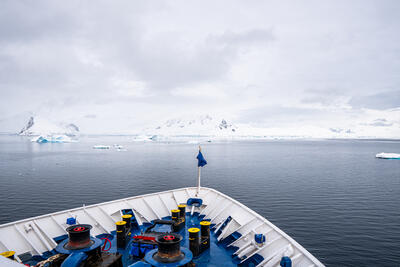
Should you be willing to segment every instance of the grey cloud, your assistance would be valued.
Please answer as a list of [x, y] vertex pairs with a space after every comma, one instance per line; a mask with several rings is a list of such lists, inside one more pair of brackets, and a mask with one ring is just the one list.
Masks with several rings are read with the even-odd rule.
[[[396, 88], [399, 83], [399, 67], [398, 30], [400, 23], [397, 2], [385, 2], [379, 5], [362, 3], [363, 11], [356, 14], [350, 10], [359, 10], [361, 3], [297, 3], [292, 11], [279, 2], [252, 3], [236, 2], [208, 3], [147, 1], [99, 1], [95, 4], [83, 1], [60, 2], [47, 0], [29, 1], [3, 0], [0, 4], [0, 119], [20, 113], [45, 109], [54, 114], [64, 108], [67, 113], [94, 123], [98, 121], [84, 115], [96, 114], [98, 120], [104, 116], [116, 117], [122, 113], [139, 120], [138, 112], [156, 118], [160, 115], [201, 109], [232, 112], [242, 122], [258, 122], [270, 125], [292, 124], [300, 122], [337, 121], [345, 117], [351, 120], [354, 112], [363, 113], [360, 107], [382, 109], [400, 107], [399, 90], [380, 94], [380, 88]], [[343, 111], [334, 104], [352, 96], [353, 111]], [[121, 92], [130, 90], [129, 82], [136, 82], [143, 86], [143, 96]], [[190, 93], [176, 96], [176, 91], [201, 89], [208, 86], [208, 93], [200, 96]], [[297, 108], [299, 102], [326, 107], [332, 110]], [[379, 9], [379, 19], [370, 16]], [[264, 101], [268, 107], [259, 107]], [[121, 86], [114, 80], [122, 80]], [[258, 85], [246, 87], [246, 83]], [[385, 124], [390, 122], [371, 122]]]
[[[5, 67], [4, 77], [0, 77], [0, 84], [9, 81], [25, 81], [37, 90], [51, 86], [65, 85], [79, 79], [81, 86], [95, 87], [99, 90], [108, 90], [106, 78], [114, 74], [145, 81], [154, 91], [163, 91], [196, 83], [215, 81], [224, 77], [235, 60], [240, 47], [257, 43], [270, 42], [273, 38], [270, 30], [259, 29], [244, 31], [227, 31], [219, 35], [210, 33], [203, 38], [192, 39], [190, 46], [186, 45], [186, 40], [180, 32], [172, 31], [161, 33], [154, 32], [146, 15], [150, 12], [157, 12], [166, 6], [161, 5], [141, 4], [112, 5], [101, 1], [87, 12], [85, 4], [81, 6], [76, 2], [61, 8], [51, 1], [41, 1], [37, 5], [9, 1], [4, 6], [0, 29], [4, 47], [12, 46], [12, 52], [3, 51], [1, 55], [8, 63]], [[103, 70], [88, 67], [82, 64], [76, 53], [78, 48], [84, 53], [94, 54], [103, 65]], [[19, 42], [18, 50], [13, 46]], [[7, 75], [11, 70], [15, 75]]]
[[305, 98], [301, 99], [301, 103], [310, 104], [321, 104], [327, 106], [334, 105], [336, 99], [346, 96], [346, 92], [345, 88], [337, 88], [329, 87], [329, 86], [322, 89], [309, 89], [304, 92]]
[[379, 127], [389, 127], [393, 125], [393, 123], [388, 121], [388, 120], [382, 118], [378, 119], [377, 119], [370, 123], [364, 123], [360, 125], [365, 125]]
[[85, 118], [93, 119], [97, 118], [97, 115], [93, 114], [88, 114], [83, 117]]
[[27, 1], [18, 1], [6, 0], [1, 2], [0, 15], [0, 44], [13, 42], [14, 43], [21, 43], [29, 41], [41, 39], [58, 38], [64, 39], [65, 36], [70, 36], [72, 32], [77, 32], [79, 28], [79, 22], [74, 18], [82, 11], [76, 4], [64, 5], [60, 9], [60, 3], [53, 1], [37, 1], [33, 2]]
[[319, 120], [322, 118], [326, 118], [333, 115], [330, 111], [308, 108], [286, 107], [278, 106], [266, 106], [262, 107], [244, 110], [240, 111], [239, 122], [243, 123], [248, 122], [259, 123], [267, 125], [273, 127], [284, 125], [297, 124], [297, 123], [308, 122], [315, 120]]
[[314, 96], [306, 97], [301, 100], [302, 103], [307, 104], [317, 104], [328, 105], [326, 106], [332, 105], [333, 101], [335, 97], [333, 97], [330, 95], [321, 96], [323, 95], [319, 96]]
[[156, 49], [142, 49], [138, 58], [139, 63], [134, 66], [136, 71], [142, 79], [149, 81], [157, 89], [172, 88], [198, 82], [214, 81], [222, 77], [229, 70], [230, 64], [235, 57], [235, 51], [222, 49], [200, 45], [192, 52], [187, 53], [183, 52], [177, 47], [159, 43], [160, 47], [156, 47]]
[[350, 105], [357, 108], [366, 108], [382, 110], [400, 107], [400, 90], [395, 90], [397, 91], [391, 91], [364, 96], [356, 96], [352, 98], [349, 102]]
[[[193, 84], [199, 82], [207, 82], [219, 80], [225, 76], [236, 59], [240, 48], [253, 43], [266, 42], [273, 40], [270, 30], [257, 30], [259, 29], [242, 32], [229, 32], [218, 35], [214, 34], [204, 38], [197, 39], [189, 46], [185, 45], [185, 41], [177, 32], [171, 32], [166, 35], [156, 35], [151, 38], [141, 38], [141, 33], [139, 33], [139, 38], [127, 38], [123, 37], [124, 43], [119, 43], [110, 47], [108, 42], [102, 42], [93, 45], [95, 49], [106, 50], [111, 50], [109, 60], [113, 61], [117, 64], [121, 64], [133, 70], [138, 77], [146, 81], [156, 90], [163, 90], [181, 86]], [[120, 51], [130, 51], [119, 56]], [[115, 62], [116, 55], [121, 61]], [[104, 43], [108, 48], [100, 47]]]
[[251, 30], [239, 32], [227, 31], [219, 35], [213, 35], [209, 36], [209, 41], [214, 42], [218, 44], [234, 46], [241, 45], [263, 44], [267, 44], [275, 40], [276, 38], [272, 30], [273, 29], [251, 29]]

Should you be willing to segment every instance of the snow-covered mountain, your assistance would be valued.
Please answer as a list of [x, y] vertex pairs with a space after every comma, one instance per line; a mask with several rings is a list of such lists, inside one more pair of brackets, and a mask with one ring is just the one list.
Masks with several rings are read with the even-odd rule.
[[[252, 139], [256, 138], [277, 139], [310, 138], [326, 138], [355, 139], [383, 138], [396, 139], [400, 138], [400, 109], [395, 109], [382, 114], [371, 113], [367, 118], [357, 119], [353, 121], [344, 121], [321, 123], [309, 123], [300, 121], [292, 124], [275, 123], [271, 116], [270, 123], [247, 122], [242, 119], [236, 122], [231, 118], [240, 117], [236, 114], [220, 116], [214, 114], [202, 115], [190, 113], [174, 118], [168, 118], [161, 120], [156, 116], [141, 117], [140, 115], [133, 117], [121, 117], [93, 115], [71, 114], [60, 115], [56, 113], [34, 113], [22, 112], [16, 115], [0, 119], [0, 133], [16, 133], [22, 135], [67, 135], [72, 136], [80, 134], [96, 134], [100, 135], [115, 134], [132, 135], [142, 137], [134, 140], [147, 140], [153, 137], [160, 140], [169, 139], [173, 136], [178, 137], [185, 136], [186, 139], [200, 140], [221, 139]], [[150, 121], [153, 123], [145, 125], [143, 121]]]
[[42, 134], [49, 135], [58, 134], [74, 136], [79, 134], [79, 127], [72, 123], [64, 123], [60, 122], [56, 123], [40, 117], [35, 117], [31, 116], [26, 124], [18, 133], [20, 135], [26, 135], [30, 136], [35, 135], [44, 135]]
[[214, 138], [254, 139], [255, 138], [280, 139], [317, 138], [359, 139], [372, 138], [400, 138], [400, 124], [395, 120], [385, 120], [385, 124], [380, 123], [384, 120], [378, 120], [380, 126], [376, 126], [376, 119], [370, 123], [358, 122], [352, 124], [344, 125], [338, 124], [334, 126], [321, 126], [301, 124], [283, 127], [277, 127], [262, 125], [241, 124], [233, 122], [223, 117], [209, 115], [193, 116], [187, 115], [185, 118], [173, 119], [168, 120], [155, 126], [149, 127], [140, 133], [149, 136], [157, 136], [154, 138], [162, 140], [162, 137], [176, 137], [183, 136], [196, 138], [202, 136], [213, 139]]
[[208, 115], [202, 115], [200, 116], [194, 116], [190, 118], [171, 119], [152, 127], [147, 128], [144, 130], [145, 134], [153, 135], [174, 136], [211, 136], [226, 137], [238, 135], [241, 129], [229, 121], [223, 118], [219, 118]]

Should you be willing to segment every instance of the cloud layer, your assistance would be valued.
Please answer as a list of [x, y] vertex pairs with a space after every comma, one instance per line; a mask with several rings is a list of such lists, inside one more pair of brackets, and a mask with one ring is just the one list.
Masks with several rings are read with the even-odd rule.
[[400, 3], [396, 1], [300, 1], [289, 3], [278, 1], [257, 2], [225, 1], [217, 2], [169, 1], [99, 1], [95, 4], [83, 1], [69, 1], [62, 5], [53, 1], [15, 1], [8, 0], [0, 2], [0, 122], [24, 114], [35, 114], [79, 122], [82, 129], [103, 131], [102, 124], [117, 130], [122, 124], [126, 129], [138, 129], [151, 122], [190, 113], [207, 113], [227, 116], [240, 122], [265, 127], [276, 127], [310, 125], [334, 129], [354, 127], [359, 125], [399, 127], [398, 109], [400, 105], [400, 34]]

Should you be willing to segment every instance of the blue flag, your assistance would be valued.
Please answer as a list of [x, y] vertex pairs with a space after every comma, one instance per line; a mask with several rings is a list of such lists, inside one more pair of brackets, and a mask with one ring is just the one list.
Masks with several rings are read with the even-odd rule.
[[197, 156], [198, 162], [198, 167], [202, 167], [206, 165], [207, 163], [207, 162], [203, 156], [200, 150]]

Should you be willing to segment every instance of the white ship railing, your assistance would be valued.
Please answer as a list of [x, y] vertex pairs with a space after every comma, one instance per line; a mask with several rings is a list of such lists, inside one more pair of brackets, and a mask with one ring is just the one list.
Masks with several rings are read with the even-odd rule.
[[[238, 247], [236, 254], [242, 262], [256, 254], [261, 255], [264, 259], [258, 266], [278, 266], [282, 256], [289, 256], [292, 260], [293, 266], [325, 266], [293, 239], [266, 219], [239, 202], [211, 188], [201, 187], [199, 195], [196, 197], [197, 187], [190, 187], [121, 199], [48, 214], [0, 225], [0, 252], [12, 250], [18, 255], [29, 252], [33, 255], [39, 255], [56, 247], [56, 243], [53, 238], [66, 234], [66, 219], [70, 217], [76, 217], [78, 223], [92, 224], [92, 236], [110, 232], [115, 230], [115, 222], [121, 220], [121, 209], [132, 209], [139, 224], [162, 218], [170, 215], [170, 210], [175, 209], [179, 203], [186, 203], [188, 199], [197, 197], [203, 199], [203, 205], [199, 207], [188, 207], [190, 211], [197, 211], [215, 224], [214, 229], [216, 233], [230, 215], [232, 218], [217, 237], [220, 241], [237, 231], [242, 236], [228, 245]], [[264, 234], [266, 238], [265, 245], [259, 246], [253, 242], [255, 234]], [[17, 261], [21, 260], [16, 256]]]

